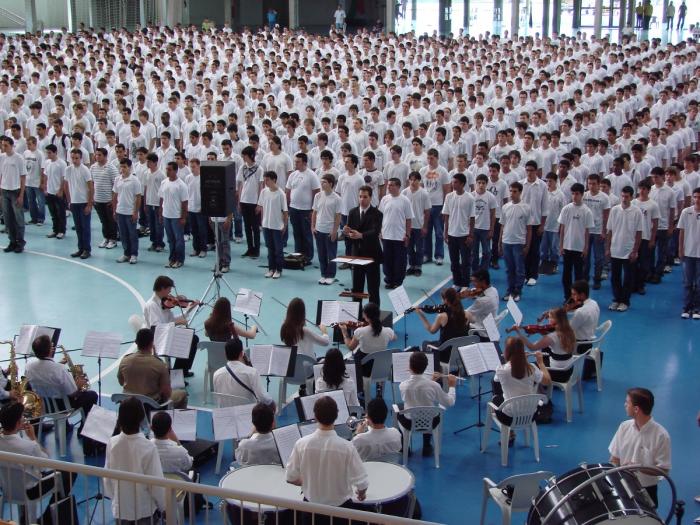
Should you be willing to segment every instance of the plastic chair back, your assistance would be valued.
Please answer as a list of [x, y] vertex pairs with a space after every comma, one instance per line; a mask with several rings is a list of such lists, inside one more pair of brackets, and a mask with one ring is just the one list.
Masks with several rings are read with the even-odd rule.
[[538, 471], [538, 472], [515, 475], [505, 479], [498, 484], [499, 490], [509, 485], [514, 486], [513, 494], [511, 498], [511, 507], [514, 512], [529, 510], [532, 504], [533, 499], [537, 496], [540, 490], [540, 482], [554, 477], [554, 473], [547, 471]]
[[316, 360], [309, 356], [297, 354], [295, 364], [294, 375], [283, 379], [288, 384], [300, 385], [305, 383], [308, 377], [313, 375], [313, 367], [316, 363]]
[[252, 403], [256, 403], [256, 399], [251, 394], [248, 396], [241, 396], [235, 395], [216, 392], [212, 392], [212, 395], [215, 401], [218, 408], [230, 407], [244, 405]]
[[361, 362], [362, 365], [373, 362], [371, 375], [369, 381], [376, 382], [384, 381], [391, 382], [392, 378], [391, 367], [392, 369], [392, 350], [384, 350], [386, 351], [375, 352], [364, 357]]
[[226, 342], [200, 341], [198, 344], [198, 350], [207, 350], [207, 367], [212, 373], [226, 365], [227, 361], [225, 353]]
[[403, 410], [401, 413], [411, 421], [411, 431], [416, 432], [433, 432], [433, 419], [436, 417], [441, 415], [444, 410], [439, 407], [414, 407], [412, 408]]
[[527, 395], [514, 397], [503, 402], [499, 407], [500, 411], [509, 414], [512, 418], [511, 430], [525, 429], [530, 427], [532, 423], [534, 415], [540, 403], [546, 403], [547, 397], [542, 394], [531, 394]]
[[130, 397], [133, 397], [141, 401], [147, 411], [150, 409], [157, 409], [155, 410], [171, 408], [170, 407], [172, 403], [169, 401], [161, 405], [158, 402], [147, 396], [139, 394], [128, 393], [124, 392], [125, 393], [116, 393], [112, 394], [111, 399], [115, 404], [118, 404]]

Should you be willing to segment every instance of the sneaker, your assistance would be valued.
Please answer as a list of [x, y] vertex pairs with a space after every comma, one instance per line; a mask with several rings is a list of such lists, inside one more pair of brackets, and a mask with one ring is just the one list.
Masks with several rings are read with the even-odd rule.
[[407, 276], [412, 275], [414, 275], [414, 271], [415, 271], [413, 267], [411, 267], [406, 270], [406, 274]]
[[520, 294], [517, 294], [513, 295], [513, 300], [514, 302], [518, 302], [522, 299], [521, 298]]
[[700, 320], [700, 310], [695, 310], [692, 315], [692, 318], [695, 320]]
[[205, 251], [201, 251], [198, 256], [200, 258], [206, 258], [207, 254], [207, 252]]
[[422, 270], [420, 269], [416, 269], [414, 272], [414, 276], [420, 277], [422, 274]]
[[164, 251], [164, 247], [162, 246], [157, 246], [155, 249], [155, 251], [159, 253]]
[[56, 236], [57, 239], [63, 239], [65, 237], [65, 233], [58, 233]]
[[58, 234], [57, 234], [53, 232], [48, 234], [45, 236], [48, 238], [56, 238]]
[[37, 223], [37, 221], [36, 221], [32, 219], [33, 220], [28, 221], [27, 224], [32, 225]]
[[173, 261], [169, 261], [166, 265], [163, 266], [166, 268], [173, 268], [175, 263]]
[[112, 249], [116, 247], [117, 246], [117, 242], [114, 240], [109, 240], [106, 245], [106, 249]]
[[537, 284], [537, 280], [533, 278], [531, 278], [527, 280], [527, 286], [534, 286]]
[[674, 266], [680, 265], [681, 262], [679, 258], [675, 257], [677, 258], [674, 258], [673, 263]]
[[271, 270], [268, 270], [264, 275], [265, 278], [269, 278], [273, 277], [273, 276], [275, 272]]
[[37, 221], [36, 224], [36, 226], [40, 227], [43, 226], [44, 222], [45, 221]]
[[324, 285], [328, 283], [326, 283], [326, 278], [322, 277], [318, 280], [318, 284]]
[[98, 248], [106, 248], [108, 242], [107, 239], [103, 239], [103, 240], [98, 246]]
[[282, 272], [280, 271], [275, 271], [272, 276], [273, 279], [279, 279], [281, 276]]
[[681, 318], [685, 319], [689, 319], [691, 318], [691, 314], [690, 310], [684, 310], [681, 315]]
[[147, 248], [148, 253], [149, 252], [154, 252], [156, 251], [156, 247], [153, 245], [152, 245]]
[[175, 269], [181, 268], [183, 265], [183, 263], [178, 261], [178, 262], [173, 263], [172, 268]]
[[239, 244], [241, 244], [243, 242], [243, 238], [241, 237], [234, 237], [234, 243]]
[[184, 237], [184, 241], [186, 241], [186, 242], [191, 240], [191, 235], [189, 234], [185, 234]]
[[663, 270], [664, 273], [671, 273], [672, 269], [670, 265], [666, 265]]
[[230, 270], [229, 266], [221, 266], [220, 268], [220, 272], [223, 273], [228, 273]]
[[118, 263], [124, 263], [129, 261], [129, 257], [125, 255], [123, 255], [116, 259], [117, 264]]
[[346, 270], [351, 268], [351, 266], [347, 263], [341, 263], [338, 268], [341, 270]]
[[3, 249], [3, 252], [8, 253], [13, 252], [17, 245], [13, 243], [11, 243]]
[[77, 258], [81, 256], [82, 252], [79, 250], [69, 255], [73, 258]]
[[242, 255], [241, 253], [241, 257], [250, 257], [251, 255], [251, 254], [250, 250], [245, 251]]
[[137, 263], [137, 256], [131, 256], [129, 259], [129, 263], [132, 264], [132, 265]]
[[199, 253], [198, 251], [194, 251], [189, 254], [190, 257], [196, 257], [200, 254]]
[[259, 252], [253, 252], [249, 254], [249, 257], [252, 259], [256, 259], [260, 257]]
[[618, 312], [624, 312], [628, 310], [629, 308], [628, 304], [620, 303], [617, 309]]
[[23, 252], [24, 250], [24, 243], [17, 245], [14, 249], [14, 253], [16, 253], [18, 254]]
[[440, 257], [436, 257], [434, 261], [436, 265], [441, 266], [443, 264], [444, 260], [444, 259]]
[[335, 282], [335, 278], [326, 278], [325, 280], [325, 284], [327, 285], [331, 285]]
[[85, 250], [80, 254], [80, 258], [83, 259], [87, 259], [91, 257], [91, 253], [89, 251]]
[[507, 302], [511, 297], [511, 294], [507, 294], [502, 297], [502, 300]]
[[620, 305], [620, 303], [614, 302], [610, 304], [608, 308], [611, 311], [617, 311]]

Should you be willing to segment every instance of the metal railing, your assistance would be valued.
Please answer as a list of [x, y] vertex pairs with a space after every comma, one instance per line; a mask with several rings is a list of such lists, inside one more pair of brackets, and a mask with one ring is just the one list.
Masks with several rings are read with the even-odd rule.
[[[234, 490], [166, 478], [161, 478], [92, 466], [5, 452], [0, 452], [0, 483], [2, 487], [0, 518], [7, 518], [6, 503], [24, 508], [24, 517], [37, 519], [47, 505], [53, 508], [54, 523], [59, 515], [56, 503], [72, 494], [73, 499], [64, 500], [60, 521], [61, 525], [74, 525], [91, 523], [98, 507], [102, 506], [100, 523], [113, 523], [112, 504], [106, 504], [102, 490], [105, 480], [129, 487], [128, 491], [122, 490], [122, 498], [130, 501], [131, 510], [157, 489], [165, 492], [162, 517], [152, 516], [136, 523], [140, 524], [192, 525], [196, 523], [253, 524], [263, 523], [282, 524], [320, 523], [320, 519], [327, 519], [331, 525], [349, 520], [355, 523], [386, 525], [438, 525], [431, 522], [415, 520], [359, 510], [328, 506], [238, 490]], [[193, 511], [186, 520], [183, 511], [183, 498], [189, 498], [190, 510], [194, 508], [195, 494], [220, 501], [215, 510], [204, 508], [203, 515], [195, 516]], [[28, 490], [38, 479], [31, 472], [40, 472], [48, 482], [38, 483], [32, 498], [27, 495]], [[77, 498], [80, 486], [84, 487], [83, 500]], [[292, 517], [280, 515], [282, 511], [291, 511]], [[234, 501], [233, 508], [226, 508]]]
[[10, 21], [23, 27], [24, 27], [26, 23], [26, 19], [15, 13], [5, 8], [0, 7], [0, 17], [5, 17]]

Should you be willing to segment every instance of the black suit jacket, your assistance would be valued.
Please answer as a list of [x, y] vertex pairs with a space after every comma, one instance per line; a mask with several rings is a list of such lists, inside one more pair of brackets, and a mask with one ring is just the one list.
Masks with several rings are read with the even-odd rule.
[[382, 251], [380, 238], [383, 214], [375, 207], [370, 206], [365, 213], [360, 222], [360, 207], [355, 207], [349, 211], [347, 226], [363, 234], [363, 239], [352, 240], [352, 256], [372, 257], [376, 262], [380, 262], [382, 257]]

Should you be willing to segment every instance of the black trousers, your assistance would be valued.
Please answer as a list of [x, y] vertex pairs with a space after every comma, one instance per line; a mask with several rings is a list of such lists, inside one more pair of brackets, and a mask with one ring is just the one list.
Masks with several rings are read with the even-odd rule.
[[525, 259], [525, 279], [537, 279], [539, 274], [540, 252], [540, 245], [542, 237], [538, 232], [540, 226], [530, 226], [531, 230], [531, 241], [528, 253]]
[[[45, 480], [26, 490], [27, 498], [30, 499], [35, 499], [54, 490], [54, 478], [50, 478]], [[66, 495], [70, 493], [75, 481], [77, 474], [63, 471], [60, 471], [62, 482], [63, 490]], [[51, 500], [52, 502], [56, 501], [56, 494], [54, 493]]]
[[176, 369], [181, 369], [186, 372], [190, 370], [192, 366], [196, 353], [199, 340], [198, 335], [193, 335], [190, 351], [188, 358], [178, 358], [175, 360], [173, 368]]
[[117, 229], [117, 225], [113, 213], [112, 202], [103, 203], [99, 202], [95, 202], [94, 206], [101, 224], [103, 238], [109, 240], [117, 240], [118, 236]]
[[365, 279], [367, 283], [367, 292], [369, 295], [369, 301], [379, 306], [380, 302], [379, 285], [380, 287], [380, 266], [378, 262], [374, 262], [364, 266], [356, 265], [352, 265], [352, 291], [358, 293], [364, 291]]
[[568, 300], [571, 294], [571, 288], [573, 280], [584, 279], [584, 261], [582, 252], [568, 250], [564, 250], [563, 262], [562, 283], [564, 290], [564, 297]]
[[66, 210], [67, 208], [65, 198], [50, 194], [46, 194], [46, 202], [51, 218], [52, 218], [53, 232], [57, 234], [61, 233], [65, 234], [66, 230]]
[[633, 283], [635, 279], [634, 274], [634, 265], [627, 259], [611, 258], [611, 283], [613, 294], [613, 298], [614, 302], [625, 304], [629, 306]]
[[[78, 391], [68, 397], [71, 408], [77, 409], [82, 408], [85, 416], [81, 422], [80, 429], [82, 429], [87, 416], [91, 409], [97, 402], [98, 398], [98, 394], [91, 390], [86, 391]], [[67, 407], [63, 407], [64, 410]]]
[[491, 264], [496, 264], [499, 259], [499, 241], [500, 237], [501, 225], [499, 221], [497, 220], [494, 225], [493, 236], [491, 242]]
[[243, 218], [245, 235], [247, 243], [248, 251], [252, 254], [260, 255], [260, 216], [256, 214], [257, 204], [241, 203], [241, 213]]

